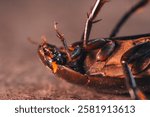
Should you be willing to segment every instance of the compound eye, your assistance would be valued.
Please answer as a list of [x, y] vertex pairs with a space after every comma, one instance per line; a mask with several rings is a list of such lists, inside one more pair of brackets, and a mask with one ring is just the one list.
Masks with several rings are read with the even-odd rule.
[[45, 54], [45, 55], [49, 55], [49, 49], [45, 48], [43, 48], [43, 50]]
[[47, 48], [43, 48], [44, 54], [48, 57], [52, 59], [54, 57], [51, 50]]

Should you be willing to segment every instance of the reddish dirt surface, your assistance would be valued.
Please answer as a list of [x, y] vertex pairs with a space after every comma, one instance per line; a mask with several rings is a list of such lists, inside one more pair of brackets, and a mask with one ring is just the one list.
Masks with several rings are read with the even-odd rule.
[[[56, 77], [48, 70], [45, 67], [39, 60], [36, 52], [37, 50], [37, 46], [30, 44], [27, 40], [28, 36], [39, 43], [41, 41], [40, 36], [44, 35], [48, 38], [48, 42], [60, 46], [61, 44], [55, 35], [53, 24], [54, 20], [59, 21], [59, 26], [61, 30], [65, 35], [68, 42], [69, 43], [79, 40], [82, 33], [86, 17], [86, 14], [89, 10], [94, 1], [88, 0], [73, 1], [69, 0], [38, 0], [34, 1], [28, 0], [23, 1], [17, 0], [9, 1], [1, 0], [0, 3], [0, 62], [0, 99], [65, 99], [130, 99], [129, 95], [116, 95], [99, 93], [91, 89], [70, 84]], [[136, 3], [136, 1], [130, 0], [123, 1], [117, 0], [113, 0], [104, 6], [101, 12], [97, 17], [103, 20], [95, 25], [92, 32], [91, 38], [100, 37], [106, 37], [111, 33], [112, 28], [123, 14], [127, 10]], [[134, 15], [126, 24], [120, 32], [119, 35], [129, 35], [136, 34], [145, 33], [150, 31], [149, 19], [150, 5], [147, 5], [143, 11], [143, 9]]]

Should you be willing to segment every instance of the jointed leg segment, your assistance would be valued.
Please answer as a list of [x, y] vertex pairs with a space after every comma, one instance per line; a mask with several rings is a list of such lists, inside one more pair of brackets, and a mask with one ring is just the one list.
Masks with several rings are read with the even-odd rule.
[[126, 77], [125, 79], [126, 81], [126, 85], [130, 94], [130, 95], [132, 99], [137, 99], [135, 100], [139, 99], [142, 100], [146, 99], [146, 97], [142, 92], [137, 86], [135, 80], [129, 67], [126, 61], [123, 60], [121, 61], [124, 73]]
[[64, 37], [64, 34], [61, 34], [58, 29], [57, 26], [58, 23], [56, 22], [54, 22], [54, 28], [56, 32], [56, 36], [61, 40], [66, 51], [69, 61], [71, 61], [71, 55], [66, 41]]
[[108, 1], [104, 0], [97, 0], [93, 7], [91, 11], [88, 15], [87, 21], [86, 22], [84, 31], [83, 36], [83, 47], [86, 47], [87, 45], [88, 40], [89, 38], [93, 23], [95, 23], [101, 20], [98, 20], [94, 21], [97, 15], [104, 4], [104, 3]]
[[129, 18], [131, 15], [132, 15], [138, 10], [144, 6], [150, 1], [148, 0], [142, 0], [133, 7], [126, 13], [125, 14], [119, 21], [112, 31], [112, 33], [110, 35], [111, 38], [116, 36], [119, 31], [123, 25]]

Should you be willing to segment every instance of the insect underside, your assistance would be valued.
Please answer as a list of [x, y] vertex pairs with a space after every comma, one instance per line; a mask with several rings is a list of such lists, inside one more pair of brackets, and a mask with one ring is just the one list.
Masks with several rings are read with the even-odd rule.
[[[122, 65], [120, 63], [121, 58], [125, 52], [131, 48], [136, 44], [139, 44], [145, 42], [146, 38], [139, 38], [141, 39], [134, 40], [118, 41], [118, 46], [119, 46], [116, 50], [107, 60], [103, 62], [99, 61], [98, 62], [94, 61], [96, 60], [96, 54], [98, 50], [94, 50], [96, 51], [94, 52], [89, 53], [89, 54], [86, 59], [85, 63], [86, 67], [85, 68], [87, 72], [87, 74], [92, 75], [98, 75], [103, 77], [107, 76], [108, 77], [115, 78], [119, 77], [117, 78], [123, 78], [125, 77], [124, 74], [122, 67]], [[140, 78], [144, 77], [145, 76], [150, 76], [150, 69], [146, 69], [148, 70], [142, 72], [137, 75], [135, 75], [135, 77]], [[147, 40], [150, 39], [150, 38], [147, 38]]]
[[150, 92], [150, 37], [150, 33], [146, 34], [136, 35], [130, 36], [116, 37], [116, 36], [120, 29], [130, 16], [139, 9], [146, 5], [150, 0], [142, 0], [132, 8], [123, 16], [114, 29], [108, 38], [89, 39], [92, 26], [100, 20], [94, 20], [103, 6], [108, 0], [97, 0], [91, 10], [88, 14], [85, 26], [81, 40], [74, 43], [68, 46], [63, 34], [58, 31], [56, 21], [54, 26], [56, 33], [57, 37], [62, 41], [63, 47], [59, 48], [54, 45], [47, 43], [45, 39], [43, 41], [39, 46], [38, 51], [39, 56], [44, 65], [51, 69], [53, 73], [69, 82], [85, 86], [93, 87], [97, 90], [104, 92], [111, 93], [125, 93], [128, 91], [132, 99], [146, 99], [146, 97], [142, 91]]

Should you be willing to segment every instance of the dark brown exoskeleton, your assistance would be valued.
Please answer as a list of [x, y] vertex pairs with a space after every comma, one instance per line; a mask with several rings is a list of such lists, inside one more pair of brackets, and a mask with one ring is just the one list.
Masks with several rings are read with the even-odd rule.
[[100, 20], [94, 20], [102, 7], [107, 1], [105, 0], [97, 0], [91, 10], [86, 21], [84, 32], [82, 36], [81, 41], [76, 42], [69, 46], [68, 46], [64, 37], [57, 29], [57, 23], [55, 23], [54, 27], [56, 31], [57, 35], [62, 42], [64, 47], [58, 48], [54, 45], [47, 43], [45, 39], [39, 46], [38, 53], [40, 58], [45, 65], [53, 71], [53, 73], [69, 82], [82, 85], [86, 85], [90, 87], [94, 87], [101, 90], [105, 92], [113, 92], [117, 93], [122, 92], [125, 90], [124, 80], [126, 85], [132, 99], [146, 99], [145, 95], [144, 95], [140, 89], [144, 90], [149, 90], [150, 86], [150, 34], [145, 34], [130, 36], [119, 37], [115, 37], [117, 33], [121, 27], [128, 18], [136, 11], [140, 8], [144, 6], [148, 3], [148, 0], [142, 0], [137, 4], [128, 12], [124, 16], [120, 21], [112, 32], [109, 38], [103, 38], [93, 39], [89, 40], [90, 33], [92, 28], [93, 24]]

